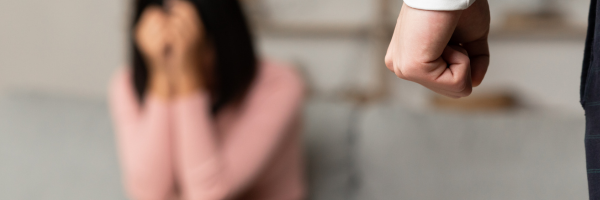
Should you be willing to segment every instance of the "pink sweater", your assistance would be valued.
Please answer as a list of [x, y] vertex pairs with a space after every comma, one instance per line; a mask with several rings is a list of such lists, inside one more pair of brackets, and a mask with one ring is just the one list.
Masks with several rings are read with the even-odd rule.
[[290, 68], [271, 63], [260, 64], [255, 81], [244, 101], [238, 107], [230, 106], [225, 108], [215, 117], [211, 117], [209, 99], [208, 95], [200, 91], [194, 95], [168, 102], [150, 95], [146, 97], [144, 107], [140, 105], [135, 95], [131, 77], [131, 72], [127, 69], [120, 70], [113, 79], [110, 90], [110, 100], [116, 131], [125, 187], [131, 199], [140, 200], [164, 200], [178, 197], [187, 200], [220, 200], [224, 199], [263, 200], [296, 200], [304, 198], [304, 180], [301, 143], [299, 131], [299, 116], [303, 98], [303, 83], [297, 74]]

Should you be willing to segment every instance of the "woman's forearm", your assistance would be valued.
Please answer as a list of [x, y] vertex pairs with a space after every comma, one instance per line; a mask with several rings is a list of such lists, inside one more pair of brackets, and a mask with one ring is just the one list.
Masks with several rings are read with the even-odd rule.
[[192, 95], [180, 97], [174, 101], [174, 138], [176, 162], [178, 178], [181, 184], [184, 199], [214, 200], [219, 200], [225, 197], [227, 192], [223, 186], [223, 179], [221, 171], [219, 149], [212, 117], [210, 114], [208, 96], [203, 93], [196, 92]]
[[151, 95], [147, 96], [144, 104], [142, 107], [135, 95], [129, 71], [124, 69], [119, 71], [112, 80], [110, 91], [110, 102], [115, 128], [123, 179], [127, 192], [132, 199], [141, 200], [164, 200], [173, 193], [174, 175], [173, 176], [172, 146], [170, 124], [171, 107], [165, 101]]
[[118, 133], [124, 180], [127, 191], [132, 198], [138, 200], [164, 200], [172, 195], [174, 183], [172, 152], [172, 142], [169, 118], [171, 112], [170, 107], [167, 103], [155, 98], [148, 98], [137, 125], [128, 130], [123, 130]]
[[232, 197], [243, 190], [257, 178], [274, 154], [286, 134], [286, 129], [295, 118], [301, 101], [301, 86], [280, 84], [281, 86], [271, 87], [256, 91], [246, 97], [243, 104], [236, 107], [235, 118], [227, 118], [227, 127], [215, 127], [216, 123], [211, 114], [208, 94], [199, 93], [174, 100], [174, 140], [177, 171], [185, 199], [202, 200], [220, 200]]
[[172, 140], [170, 126], [171, 109], [169, 104], [158, 99], [148, 98], [140, 120], [136, 130], [126, 133], [121, 133], [121, 153], [123, 157], [123, 173], [127, 190], [131, 197], [137, 200], [165, 200], [172, 195], [174, 187], [174, 183], [172, 147]]

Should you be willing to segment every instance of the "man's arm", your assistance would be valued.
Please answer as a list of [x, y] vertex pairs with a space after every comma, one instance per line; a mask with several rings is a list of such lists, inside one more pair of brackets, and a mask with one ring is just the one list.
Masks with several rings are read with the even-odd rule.
[[[467, 96], [472, 92], [472, 87], [480, 84], [487, 70], [489, 63], [489, 50], [487, 40], [490, 20], [487, 0], [478, 0], [465, 10], [444, 11], [424, 10], [413, 8], [404, 3], [385, 59], [386, 66], [400, 78], [416, 82], [438, 93], [451, 97], [458, 98]], [[464, 2], [466, 7], [470, 1], [464, 0], [460, 1], [452, 0], [412, 0], [426, 2]]]

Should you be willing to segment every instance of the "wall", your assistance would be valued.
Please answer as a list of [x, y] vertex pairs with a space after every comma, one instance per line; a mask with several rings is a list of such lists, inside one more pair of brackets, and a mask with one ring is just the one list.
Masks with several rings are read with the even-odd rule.
[[16, 89], [39, 90], [52, 92], [101, 97], [106, 93], [106, 84], [113, 70], [123, 64], [123, 34], [125, 26], [123, 18], [126, 5], [126, 1], [116, 0], [91, 1], [71, 0], [36, 1], [30, 0], [21, 0], [4, 2], [0, 8], [0, 84], [1, 88], [12, 90]]
[[[124, 37], [126, 28], [125, 17], [127, 13], [128, 1], [112, 0], [96, 1], [56, 0], [44, 1], [23, 0], [6, 2], [0, 9], [0, 84], [0, 90], [31, 90], [103, 98], [106, 93], [106, 85], [112, 72], [124, 63], [125, 57]], [[578, 109], [575, 103], [582, 47], [581, 38], [570, 41], [542, 41], [537, 42], [501, 40], [492, 42], [492, 64], [486, 85], [510, 85], [521, 90], [526, 98], [544, 105], [569, 107], [572, 111]], [[314, 88], [327, 93], [345, 87], [360, 87], [374, 80], [371, 61], [376, 59], [369, 55], [368, 43], [362, 39], [343, 37], [272, 37], [260, 35], [258, 46], [265, 56], [288, 60], [303, 65]], [[375, 10], [374, 1], [360, 0], [343, 1], [339, 0], [318, 1], [282, 0], [264, 0], [269, 16], [289, 24], [357, 24], [368, 25]], [[494, 22], [497, 26], [502, 23], [503, 14], [513, 10], [530, 10], [538, 8], [541, 1], [490, 0]], [[572, 24], [583, 26], [586, 20], [588, 0], [575, 0], [567, 2], [557, 1]], [[411, 98], [419, 100], [424, 98], [425, 92], [415, 92]], [[401, 88], [405, 83], [395, 81], [394, 86]], [[544, 49], [543, 53], [534, 49]], [[400, 2], [392, 1], [396, 6]], [[405, 91], [401, 96], [408, 96]], [[538, 75], [531, 78], [532, 73]]]

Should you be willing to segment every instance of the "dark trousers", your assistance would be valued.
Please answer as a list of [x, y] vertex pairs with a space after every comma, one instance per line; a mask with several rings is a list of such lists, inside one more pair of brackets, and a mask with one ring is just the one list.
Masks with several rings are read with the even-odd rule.
[[600, 19], [600, 15], [595, 14], [600, 12], [600, 8], [596, 0], [591, 2], [585, 51], [582, 73], [580, 95], [581, 103], [585, 111], [586, 119], [585, 147], [586, 151], [587, 169], [589, 195], [591, 200], [600, 200]]

